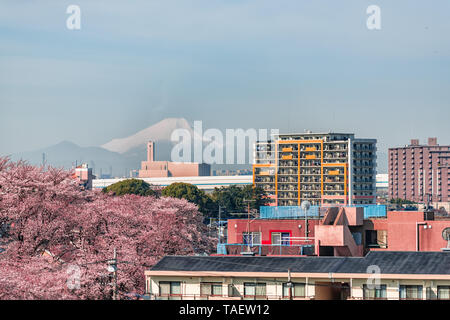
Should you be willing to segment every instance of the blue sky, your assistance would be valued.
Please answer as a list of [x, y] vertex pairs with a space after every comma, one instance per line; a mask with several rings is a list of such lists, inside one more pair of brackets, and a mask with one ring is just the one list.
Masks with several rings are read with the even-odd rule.
[[[40, 148], [66, 140], [85, 146], [101, 145], [113, 138], [124, 137], [168, 117], [183, 117], [190, 121], [203, 120], [205, 128], [279, 128], [281, 132], [312, 130], [355, 132], [358, 137], [379, 139], [379, 150], [408, 143], [410, 138], [420, 138], [423, 143], [428, 136], [437, 136], [439, 142], [449, 144], [450, 94], [450, 21], [448, 17], [450, 2], [446, 0], [424, 1], [379, 1], [221, 0], [98, 1], [94, 0], [46, 1], [5, 0], [0, 3], [0, 155]], [[371, 31], [366, 28], [366, 7], [375, 3], [381, 8], [382, 30]], [[71, 3], [81, 7], [81, 30], [71, 31], [66, 28], [66, 9]]]

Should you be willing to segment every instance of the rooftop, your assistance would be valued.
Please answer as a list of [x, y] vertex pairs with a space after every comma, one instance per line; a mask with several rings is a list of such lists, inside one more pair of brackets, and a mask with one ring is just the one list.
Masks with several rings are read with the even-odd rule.
[[442, 252], [383, 252], [375, 251], [369, 253], [364, 257], [276, 257], [232, 256], [166, 256], [149, 270], [154, 271], [186, 271], [241, 272], [286, 272], [289, 268], [292, 272], [303, 273], [367, 273], [367, 266], [377, 265], [383, 274], [429, 274], [450, 275], [450, 253]]

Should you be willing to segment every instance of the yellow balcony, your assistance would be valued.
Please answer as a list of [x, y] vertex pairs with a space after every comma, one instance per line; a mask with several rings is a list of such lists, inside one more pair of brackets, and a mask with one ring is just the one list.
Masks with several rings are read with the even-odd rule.
[[306, 146], [305, 151], [309, 152], [310, 151], [316, 151], [317, 150], [316, 147], [307, 147]]
[[293, 156], [291, 155], [283, 155], [281, 159], [284, 160], [289, 160], [293, 159]]
[[314, 155], [307, 155], [306, 154], [305, 159], [316, 159], [316, 156]]
[[340, 171], [338, 170], [332, 170], [328, 171], [328, 174], [331, 175], [339, 175], [340, 173]]
[[293, 148], [292, 147], [288, 147], [286, 148], [282, 148], [282, 152], [292, 152], [293, 150]]

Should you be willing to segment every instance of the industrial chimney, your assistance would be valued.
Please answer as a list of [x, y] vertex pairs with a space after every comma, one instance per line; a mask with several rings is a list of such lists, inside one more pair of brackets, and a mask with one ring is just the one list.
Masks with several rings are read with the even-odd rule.
[[147, 144], [147, 161], [150, 162], [154, 162], [155, 147], [155, 143], [153, 141], [149, 141]]

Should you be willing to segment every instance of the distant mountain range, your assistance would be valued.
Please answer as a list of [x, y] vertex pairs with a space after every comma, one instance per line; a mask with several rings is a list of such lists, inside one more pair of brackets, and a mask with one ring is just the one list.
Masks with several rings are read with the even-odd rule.
[[63, 141], [55, 145], [49, 147], [27, 152], [18, 153], [11, 156], [12, 160], [24, 159], [33, 164], [40, 165], [44, 162], [43, 154], [44, 155], [46, 164], [58, 167], [63, 167], [69, 169], [81, 163], [86, 163], [92, 168], [96, 175], [110, 175], [114, 177], [120, 177], [129, 175], [130, 170], [139, 170], [141, 161], [146, 160], [146, 141], [151, 140], [156, 141], [156, 160], [169, 160], [173, 144], [170, 140], [170, 136], [172, 131], [179, 128], [194, 132], [186, 119], [169, 118], [161, 121], [129, 137], [118, 139], [114, 139], [102, 146], [84, 147], [79, 146], [69, 141]]
[[[156, 147], [156, 152], [155, 156], [156, 160], [171, 160], [171, 151], [174, 145], [171, 141], [171, 135], [174, 130], [179, 129], [184, 129], [188, 131], [194, 139], [202, 139], [202, 137], [195, 136], [193, 129], [186, 119], [182, 118], [167, 118], [128, 137], [122, 138], [114, 139], [100, 146], [86, 147], [79, 146], [69, 141], [64, 141], [52, 146], [28, 152], [23, 152], [11, 155], [12, 160], [16, 160], [23, 159], [35, 165], [41, 165], [44, 160], [47, 165], [69, 169], [81, 163], [87, 163], [98, 177], [105, 175], [110, 175], [113, 177], [118, 177], [129, 176], [130, 170], [139, 170], [141, 162], [146, 160], [146, 143], [150, 140], [155, 141]], [[245, 169], [251, 167], [248, 165], [212, 165], [212, 169]]]
[[[174, 145], [171, 141], [171, 135], [174, 130], [179, 129], [184, 129], [188, 131], [194, 139], [202, 139], [202, 137], [194, 136], [194, 132], [192, 127], [185, 118], [169, 118], [161, 121], [128, 137], [114, 139], [100, 146], [86, 147], [82, 147], [68, 141], [64, 141], [52, 146], [29, 152], [16, 153], [11, 156], [12, 160], [16, 160], [23, 159], [35, 165], [40, 165], [44, 162], [43, 153], [45, 157], [46, 164], [58, 167], [62, 167], [69, 169], [78, 164], [85, 163], [92, 167], [94, 172], [97, 176], [108, 175], [115, 177], [129, 176], [130, 170], [139, 170], [141, 162], [146, 160], [146, 145], [147, 141], [152, 140], [156, 142], [156, 160], [170, 160], [171, 156], [171, 151]], [[387, 154], [378, 152], [378, 173], [386, 172]], [[248, 169], [251, 165], [212, 165], [212, 169]]]

